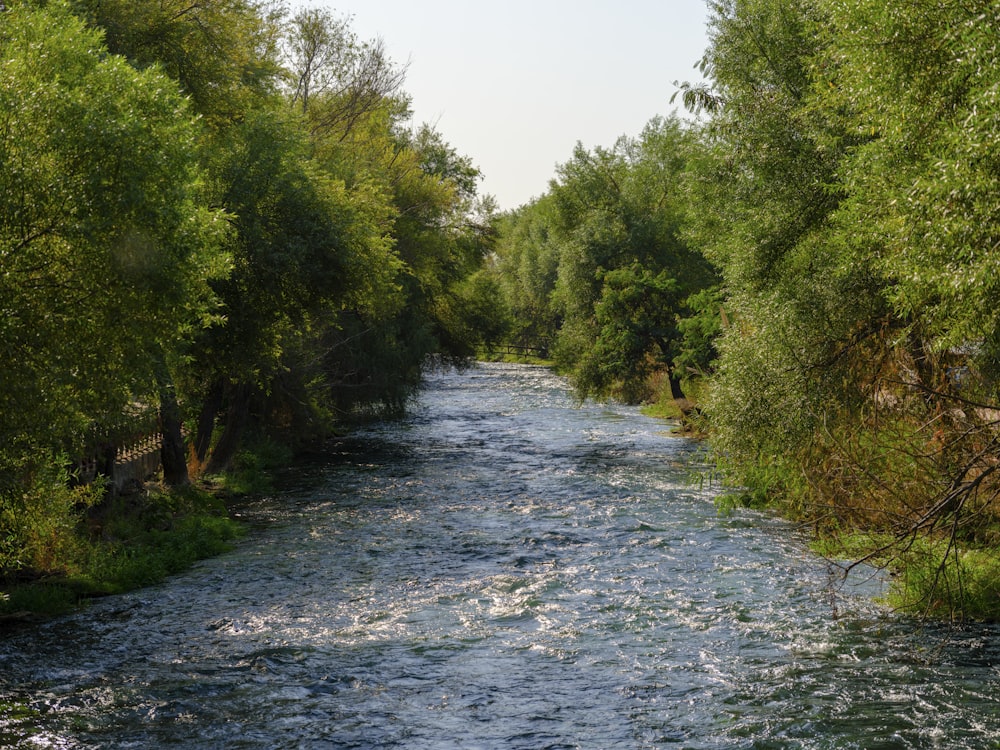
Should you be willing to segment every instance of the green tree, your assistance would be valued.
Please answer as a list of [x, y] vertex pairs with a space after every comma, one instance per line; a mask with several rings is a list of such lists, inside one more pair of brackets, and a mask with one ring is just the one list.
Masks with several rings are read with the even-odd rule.
[[713, 3], [706, 66], [712, 73], [715, 98], [720, 104], [704, 135], [707, 148], [696, 158], [688, 182], [694, 203], [684, 235], [721, 269], [727, 293], [725, 308], [733, 321], [718, 343], [720, 356], [708, 406], [717, 453], [735, 473], [737, 483], [750, 484], [755, 467], [787, 465], [796, 450], [809, 444], [815, 429], [843, 409], [857, 408], [861, 394], [851, 369], [862, 361], [858, 332], [882, 329], [877, 322], [885, 313], [881, 280], [864, 258], [855, 255], [831, 222], [844, 197], [839, 170], [846, 152], [857, 144], [844, 129], [841, 112], [812, 106], [812, 77], [825, 42], [816, 34], [824, 19], [811, 0], [737, 0]]
[[415, 131], [399, 133], [394, 167], [393, 200], [396, 211], [393, 227], [396, 248], [405, 264], [404, 283], [408, 291], [407, 315], [418, 314], [428, 326], [438, 353], [459, 361], [474, 355], [481, 337], [464, 324], [462, 310], [465, 304], [461, 288], [467, 278], [479, 269], [492, 241], [488, 219], [478, 222], [473, 212], [479, 173], [468, 158], [460, 155], [433, 129], [423, 125]]
[[996, 71], [987, 61], [995, 53], [997, 12], [990, 3], [876, 2], [736, 0], [712, 4], [711, 42], [704, 64], [713, 77], [713, 90], [693, 93], [693, 103], [711, 97], [713, 116], [707, 127], [707, 145], [687, 180], [696, 205], [685, 236], [722, 269], [729, 324], [716, 344], [720, 354], [708, 406], [716, 452], [736, 483], [760, 497], [779, 497], [789, 511], [822, 526], [876, 528], [891, 540], [874, 554], [905, 560], [921, 535], [943, 543], [916, 599], [926, 604], [956, 601], [955, 575], [970, 575], [957, 549], [986, 540], [1000, 490], [995, 478], [996, 324], [996, 211]]
[[91, 27], [102, 30], [108, 50], [127, 58], [132, 65], [142, 70], [155, 66], [176, 82], [191, 99], [194, 110], [204, 116], [212, 128], [224, 128], [241, 118], [247, 110], [277, 92], [281, 69], [278, 63], [281, 7], [252, 0], [73, 0], [72, 5]]
[[[648, 379], [656, 372], [672, 372], [676, 345], [679, 339], [677, 326], [680, 303], [679, 284], [667, 269], [656, 273], [637, 264], [601, 273], [602, 291], [594, 310], [594, 321], [597, 332], [593, 345], [582, 355], [575, 378], [580, 397], [618, 392], [625, 400], [636, 402], [648, 395]], [[673, 398], [682, 398], [684, 393], [678, 388], [672, 392]], [[676, 384], [680, 379], [671, 377], [671, 382]]]
[[53, 2], [41, 7], [20, 3], [5, 12], [0, 31], [0, 249], [3, 267], [0, 290], [4, 312], [0, 333], [6, 364], [0, 377], [6, 488], [16, 476], [21, 457], [63, 450], [82, 451], [85, 432], [96, 422], [117, 421], [125, 407], [137, 399], [156, 401], [157, 368], [164, 358], [178, 352], [185, 338], [212, 309], [213, 299], [205, 280], [225, 271], [225, 257], [219, 250], [227, 228], [219, 213], [204, 207], [197, 153], [198, 126], [176, 86], [158, 70], [137, 71], [102, 48], [99, 33], [85, 29], [64, 3]]
[[674, 365], [679, 335], [675, 320], [686, 314], [684, 299], [714, 281], [714, 274], [702, 255], [688, 246], [681, 233], [685, 219], [687, 199], [683, 184], [685, 166], [697, 144], [696, 136], [675, 119], [652, 119], [638, 139], [621, 138], [612, 150], [597, 148], [591, 153], [578, 146], [571, 161], [561, 166], [551, 191], [558, 213], [557, 233], [562, 237], [557, 282], [552, 296], [563, 318], [556, 346], [557, 361], [573, 373], [574, 382], [581, 395], [605, 396], [615, 394], [634, 401], [648, 394], [638, 384], [654, 369], [667, 372], [674, 398], [683, 396], [680, 385], [683, 374]]
[[231, 216], [233, 270], [213, 286], [223, 304], [224, 319], [204, 333], [197, 356], [205, 389], [196, 447], [200, 459], [206, 455], [216, 411], [225, 410], [224, 429], [209, 466], [211, 471], [226, 469], [239, 448], [252, 411], [259, 413], [260, 398], [271, 391], [285, 368], [284, 353], [330, 311], [359, 303], [362, 296], [388, 292], [396, 265], [366, 206], [352, 195], [342, 183], [319, 169], [309, 157], [310, 143], [298, 120], [279, 109], [254, 114], [229, 133], [228, 148], [215, 151], [211, 171], [216, 181], [214, 191]]
[[343, 140], [371, 113], [383, 107], [386, 100], [398, 96], [405, 78], [405, 67], [396, 66], [387, 55], [381, 40], [362, 42], [351, 28], [348, 17], [338, 17], [326, 9], [303, 8], [286, 23], [283, 48], [291, 101], [309, 120], [309, 126], [314, 135]]
[[983, 365], [995, 367], [1000, 316], [993, 303], [998, 294], [997, 253], [1000, 225], [992, 209], [1000, 200], [1000, 181], [996, 169], [1000, 155], [995, 136], [998, 113], [997, 85], [1000, 75], [989, 62], [998, 50], [996, 27], [1000, 14], [992, 2], [937, 3], [909, 0], [888, 6], [862, 1], [845, 6], [824, 2], [830, 17], [824, 77], [816, 82], [817, 100], [824, 106], [850, 112], [846, 125], [864, 139], [843, 170], [851, 199], [844, 209], [842, 222], [866, 227], [858, 244], [877, 257], [878, 270], [892, 282], [886, 293], [895, 313], [918, 329], [914, 332], [932, 352], [982, 342]]
[[312, 140], [315, 158], [321, 169], [343, 181], [350, 191], [376, 209], [381, 234], [391, 241], [395, 258], [392, 294], [371, 294], [326, 321], [321, 338], [328, 343], [324, 379], [337, 412], [342, 413], [361, 407], [401, 408], [417, 383], [428, 355], [434, 352], [460, 363], [473, 354], [483, 340], [493, 335], [492, 328], [469, 318], [480, 314], [485, 304], [479, 295], [492, 293], [490, 284], [468, 278], [478, 270], [492, 242], [489, 215], [475, 195], [480, 172], [430, 127], [409, 128], [408, 98], [401, 91], [406, 69], [391, 63], [380, 41], [360, 42], [345, 20], [325, 11], [307, 10], [294, 15], [287, 28], [286, 64], [290, 73], [289, 99], [303, 115]]
[[512, 344], [538, 348], [547, 351], [554, 341], [562, 323], [562, 317], [553, 301], [553, 295], [557, 280], [561, 251], [555, 204], [551, 195], [545, 195], [500, 219], [497, 247], [497, 274], [504, 301], [512, 319], [510, 337]]
[[[283, 14], [281, 7], [248, 0], [224, 0], [208, 3], [191, 0], [138, 0], [129, 3], [118, 0], [73, 0], [72, 6], [92, 27], [100, 29], [111, 52], [125, 56], [133, 67], [143, 70], [155, 68], [165, 72], [181, 89], [201, 118], [202, 154], [225, 148], [230, 129], [250, 112], [271, 107], [278, 90], [280, 68], [277, 61], [280, 20]], [[181, 436], [181, 420], [185, 414], [180, 401], [190, 401], [195, 394], [183, 392], [174, 381], [187, 379], [183, 367], [189, 358], [163, 355], [157, 368], [161, 407], [160, 419], [164, 439], [163, 452], [164, 478], [171, 484], [187, 482], [187, 452]]]
[[[1000, 186], [997, 176], [998, 73], [991, 61], [997, 50], [998, 9], [992, 3], [932, 3], [913, 0], [888, 7], [864, 1], [845, 7], [825, 2], [827, 48], [815, 80], [815, 105], [838, 111], [860, 145], [850, 153], [841, 171], [848, 194], [837, 219], [855, 257], [863, 257], [883, 280], [891, 334], [880, 348], [880, 368], [871, 368], [869, 392], [890, 396], [895, 407], [863, 425], [892, 463], [884, 470], [891, 492], [875, 493], [882, 527], [895, 534], [894, 551], [904, 558], [916, 535], [946, 540], [932, 560], [936, 570], [909, 597], [923, 607], [940, 601], [968, 615], [966, 594], [978, 586], [971, 571], [964, 571], [960, 553], [989, 539], [999, 489], [993, 457], [997, 429], [991, 412], [997, 402], [998, 315], [993, 304], [997, 294]], [[968, 579], [949, 590], [946, 582], [968, 573]], [[998, 617], [995, 604], [986, 606], [990, 617]]]

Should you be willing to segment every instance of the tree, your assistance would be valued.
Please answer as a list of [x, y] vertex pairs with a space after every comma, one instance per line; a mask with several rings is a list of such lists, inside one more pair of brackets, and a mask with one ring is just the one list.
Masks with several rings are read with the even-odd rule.
[[714, 281], [714, 276], [703, 256], [689, 247], [681, 235], [687, 199], [682, 186], [685, 165], [696, 147], [695, 138], [676, 119], [652, 119], [638, 139], [621, 138], [612, 150], [597, 149], [590, 153], [578, 146], [571, 161], [561, 166], [551, 191], [558, 215], [557, 232], [562, 239], [557, 281], [553, 294], [563, 319], [556, 345], [556, 357], [563, 366], [572, 369], [574, 382], [582, 396], [616, 394], [635, 401], [647, 395], [640, 384], [654, 368], [668, 373], [674, 398], [682, 396], [680, 384], [683, 374], [673, 364], [679, 334], [675, 320], [686, 313], [684, 299]]
[[361, 42], [350, 27], [349, 19], [336, 16], [326, 9], [303, 9], [294, 15], [285, 28], [284, 56], [292, 102], [308, 118], [312, 134], [339, 140], [345, 140], [359, 123], [399, 93], [405, 78], [405, 68], [394, 65], [387, 55], [382, 41]]
[[[594, 321], [597, 331], [593, 346], [583, 354], [574, 379], [580, 397], [618, 392], [626, 401], [639, 402], [648, 395], [648, 379], [655, 372], [672, 372], [672, 362], [679, 337], [677, 327], [681, 301], [678, 282], [667, 269], [655, 273], [635, 263], [627, 267], [601, 273], [602, 291], [594, 310]], [[674, 399], [683, 398], [678, 377], [670, 377]]]
[[[203, 154], [212, 151], [225, 141], [228, 129], [252, 110], [269, 107], [277, 91], [280, 68], [277, 63], [277, 47], [280, 11], [253, 0], [224, 0], [208, 3], [191, 0], [137, 0], [131, 3], [120, 0], [73, 0], [72, 6], [93, 28], [100, 29], [111, 52], [125, 56], [132, 66], [141, 70], [156, 68], [170, 76], [182, 90], [202, 119]], [[176, 385], [184, 359], [163, 354], [156, 369], [161, 406], [160, 420], [164, 441], [162, 454], [165, 480], [171, 484], [187, 482], [187, 452], [181, 436], [182, 400], [187, 396]]]
[[155, 66], [176, 82], [191, 99], [194, 110], [205, 117], [211, 127], [222, 128], [240, 119], [246, 111], [277, 92], [281, 69], [277, 61], [281, 12], [256, 0], [73, 0], [72, 5], [91, 27], [103, 30], [106, 47], [113, 53], [123, 56], [140, 71]]
[[981, 365], [995, 368], [1000, 314], [994, 306], [1000, 280], [996, 273], [1000, 225], [990, 208], [1000, 202], [1000, 181], [995, 170], [1000, 155], [995, 138], [998, 74], [988, 62], [998, 46], [993, 32], [999, 13], [992, 3], [941, 4], [910, 0], [889, 7], [866, 1], [843, 6], [829, 2], [829, 48], [824, 60], [827, 86], [817, 86], [819, 103], [851, 112], [848, 127], [867, 136], [862, 146], [853, 152], [844, 173], [851, 199], [844, 211], [843, 223], [858, 222], [868, 228], [862, 241], [881, 250], [879, 269], [892, 283], [887, 295], [897, 315], [915, 324], [931, 349], [940, 351], [977, 342], [983, 343]]
[[881, 293], [882, 281], [864, 257], [851, 257], [850, 247], [831, 225], [845, 194], [838, 174], [845, 154], [857, 144], [843, 126], [840, 112], [811, 107], [812, 77], [825, 42], [814, 32], [824, 19], [812, 1], [736, 0], [713, 3], [706, 67], [713, 75], [713, 94], [721, 104], [704, 133], [706, 147], [693, 163], [687, 182], [693, 203], [684, 236], [721, 270], [727, 295], [724, 305], [732, 322], [717, 344], [720, 355], [708, 406], [717, 453], [735, 473], [735, 482], [750, 485], [757, 465], [784, 466], [799, 448], [808, 446], [816, 428], [841, 410], [857, 408], [861, 397], [850, 369], [861, 362], [863, 347], [856, 346], [859, 331], [878, 331], [886, 310]]
[[0, 327], [0, 340], [7, 363], [0, 374], [0, 412], [3, 416], [3, 468], [6, 488], [21, 480], [17, 475], [24, 457], [66, 451], [79, 455], [91, 425], [117, 421], [125, 407], [139, 398], [156, 403], [158, 367], [179, 350], [187, 336], [212, 310], [213, 298], [205, 281], [226, 268], [221, 246], [227, 230], [220, 214], [204, 207], [197, 153], [198, 126], [176, 86], [157, 70], [137, 71], [102, 48], [99, 33], [85, 29], [63, 3], [53, 2], [41, 8], [22, 3], [6, 11], [0, 31], [0, 248], [4, 272], [0, 278], [0, 297], [5, 312]]
[[506, 308], [510, 310], [512, 319], [511, 342], [519, 346], [527, 346], [548, 351], [562, 324], [562, 317], [552, 299], [557, 280], [561, 250], [557, 227], [556, 209], [551, 195], [545, 195], [502, 218], [499, 225], [497, 272]]
[[225, 409], [224, 431], [212, 455], [209, 471], [219, 471], [229, 466], [241, 442], [252, 409], [283, 375], [285, 350], [330, 311], [356, 304], [366, 295], [390, 294], [395, 263], [365, 204], [355, 199], [342, 183], [324, 172], [309, 158], [309, 139], [296, 120], [280, 109], [254, 114], [230, 132], [226, 148], [215, 151], [212, 166], [215, 193], [231, 215], [233, 270], [213, 285], [223, 305], [224, 318], [203, 333], [197, 352], [198, 371], [203, 383], [203, 406], [196, 446], [200, 458], [204, 458], [216, 411]]
[[712, 72], [714, 115], [707, 129], [709, 147], [688, 179], [696, 209], [685, 236], [722, 269], [729, 324], [716, 344], [720, 355], [708, 405], [716, 453], [734, 481], [759, 498], [778, 498], [788, 512], [826, 528], [870, 528], [889, 535], [872, 555], [913, 562], [917, 549], [937, 549], [918, 564], [919, 602], [965, 608], [954, 592], [979, 585], [958, 549], [983, 542], [1000, 490], [995, 459], [996, 431], [991, 410], [997, 398], [996, 225], [996, 75], [992, 60], [997, 12], [990, 3], [866, 2], [737, 0], [714, 3], [706, 68]]

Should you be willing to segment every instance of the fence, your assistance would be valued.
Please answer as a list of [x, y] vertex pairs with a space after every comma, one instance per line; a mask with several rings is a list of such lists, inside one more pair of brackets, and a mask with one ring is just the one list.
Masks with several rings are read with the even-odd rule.
[[130, 488], [140, 485], [159, 471], [161, 467], [162, 434], [154, 418], [147, 417], [130, 417], [104, 439], [91, 441], [92, 446], [85, 457], [77, 462], [73, 472], [75, 481], [80, 484], [89, 484], [103, 476], [112, 494], [119, 494]]
[[506, 355], [525, 355], [532, 356], [544, 359], [548, 357], [548, 346], [538, 346], [515, 344], [506, 344], [504, 347]]

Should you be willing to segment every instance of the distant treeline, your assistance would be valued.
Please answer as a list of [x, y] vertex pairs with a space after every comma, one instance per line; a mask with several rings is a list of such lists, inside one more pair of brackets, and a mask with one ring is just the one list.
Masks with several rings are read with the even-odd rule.
[[706, 84], [678, 83], [677, 98], [698, 117], [693, 122], [656, 118], [638, 138], [623, 138], [611, 148], [578, 149], [558, 170], [547, 194], [504, 218], [490, 269], [507, 302], [514, 343], [546, 346], [583, 395], [655, 398], [657, 372], [675, 397], [695, 395], [698, 409], [686, 409], [708, 433], [715, 458], [737, 501], [773, 505], [837, 541], [830, 553], [896, 568], [894, 602], [916, 611], [931, 610], [953, 617], [1000, 618], [1000, 431], [1000, 138], [1000, 6], [984, 0], [960, 3], [925, 0], [716, 0], [710, 3], [709, 47], [700, 65]]

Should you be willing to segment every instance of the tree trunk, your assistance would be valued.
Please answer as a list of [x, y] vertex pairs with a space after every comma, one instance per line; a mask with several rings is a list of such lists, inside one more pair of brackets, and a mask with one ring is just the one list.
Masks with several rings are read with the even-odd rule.
[[229, 388], [228, 403], [224, 428], [219, 440], [212, 453], [206, 470], [209, 474], [222, 472], [228, 469], [240, 446], [242, 438], [249, 420], [249, 410], [251, 390], [249, 385], [241, 383]]
[[681, 386], [681, 380], [676, 367], [669, 365], [670, 359], [669, 355], [670, 349], [669, 341], [663, 337], [655, 337], [655, 341], [660, 351], [660, 359], [667, 368], [672, 398], [676, 401], [681, 400], [686, 400], [686, 396]]
[[164, 483], [171, 487], [187, 485], [190, 481], [188, 472], [186, 451], [181, 430], [180, 408], [176, 396], [176, 391], [162, 352], [160, 352], [157, 360], [156, 375], [158, 383], [160, 406], [160, 425], [162, 437], [161, 456]]
[[179, 416], [179, 408], [175, 400], [168, 406], [161, 401], [161, 418], [162, 438], [161, 455], [164, 483], [172, 487], [187, 485], [190, 481], [187, 464], [187, 455], [184, 443]]
[[933, 401], [934, 397], [933, 391], [938, 387], [935, 364], [932, 357], [928, 352], [923, 341], [912, 328], [908, 335], [908, 341], [909, 353], [912, 359], [918, 387], [923, 391], [922, 398], [929, 404]]
[[670, 368], [669, 373], [669, 380], [672, 398], [676, 400], [686, 399], [686, 396], [682, 389], [680, 377], [677, 374], [676, 368]]
[[115, 496], [115, 467], [117, 456], [117, 448], [112, 442], [103, 442], [100, 447], [97, 459], [96, 476], [105, 478], [103, 480], [104, 490], [103, 497], [107, 499]]
[[209, 450], [214, 430], [216, 417], [221, 409], [224, 391], [222, 381], [215, 381], [210, 388], [203, 403], [198, 422], [194, 443], [195, 454], [198, 462], [204, 462]]

